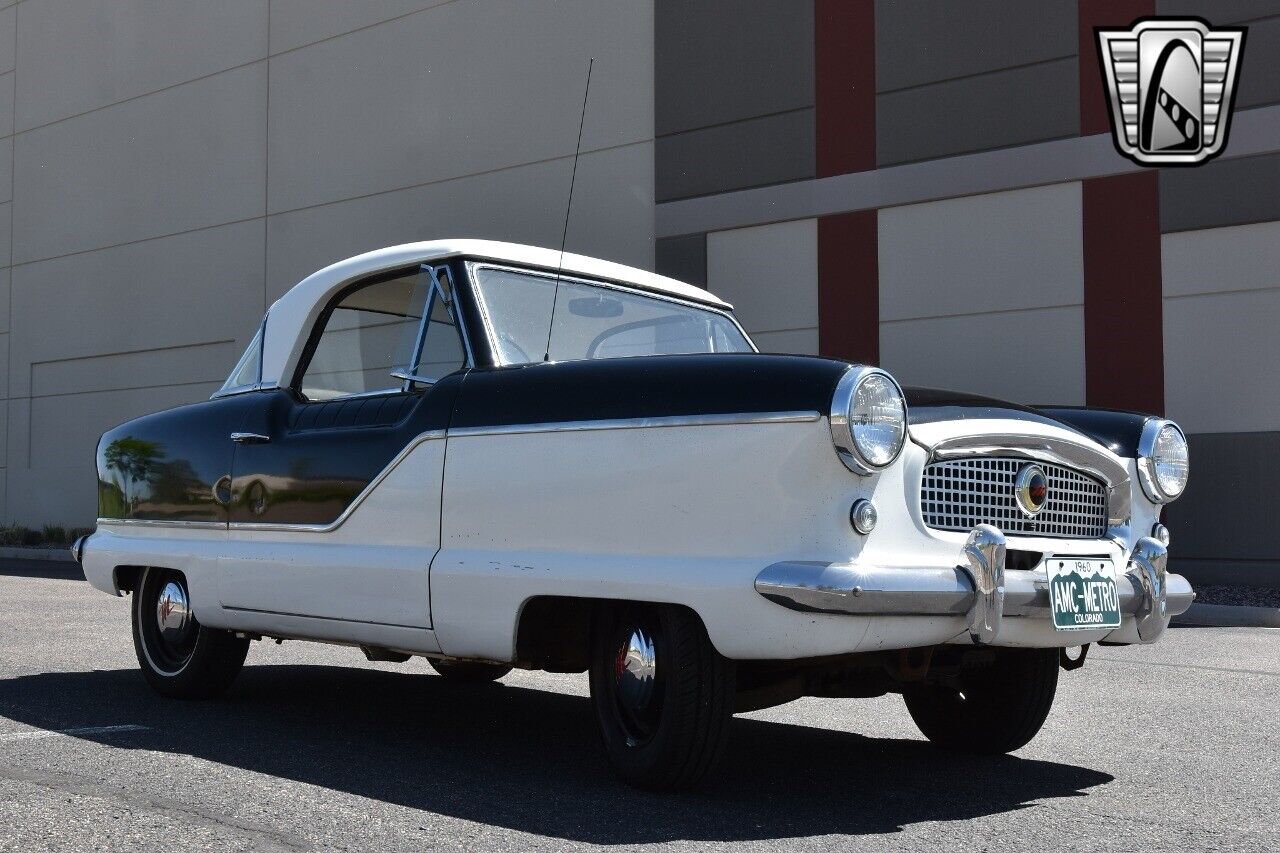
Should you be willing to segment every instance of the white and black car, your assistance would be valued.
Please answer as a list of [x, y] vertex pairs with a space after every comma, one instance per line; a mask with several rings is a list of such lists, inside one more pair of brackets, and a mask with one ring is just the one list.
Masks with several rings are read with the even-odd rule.
[[548, 250], [477, 240], [401, 245], [341, 261], [305, 279], [275, 303], [223, 388], [211, 400], [136, 419], [105, 434], [98, 445], [99, 515], [96, 531], [74, 548], [90, 583], [107, 593], [131, 593], [134, 642], [144, 675], [168, 697], [212, 697], [232, 683], [252, 638], [306, 639], [359, 646], [373, 661], [425, 656], [443, 677], [460, 681], [497, 679], [514, 667], [588, 673], [608, 761], [627, 781], [651, 788], [687, 787], [705, 774], [725, 745], [731, 715], [807, 696], [876, 696], [895, 691], [928, 739], [948, 748], [989, 753], [1015, 750], [1033, 738], [1050, 710], [1060, 669], [1083, 663], [1066, 648], [1153, 642], [1195, 596], [1184, 578], [1166, 572], [1168, 536], [1159, 513], [1187, 487], [1188, 443], [1175, 423], [1125, 412], [1021, 405], [940, 391], [903, 389], [882, 369], [821, 358], [759, 354], [724, 302], [702, 289], [632, 268]]

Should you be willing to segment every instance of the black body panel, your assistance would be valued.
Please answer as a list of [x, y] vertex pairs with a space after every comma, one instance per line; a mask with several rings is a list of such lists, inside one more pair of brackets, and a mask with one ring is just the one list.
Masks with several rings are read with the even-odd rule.
[[418, 434], [447, 429], [455, 397], [465, 374], [460, 372], [445, 378], [425, 392], [391, 394], [318, 402], [305, 401], [291, 391], [279, 390], [251, 394], [255, 401], [244, 421], [244, 430], [270, 437], [268, 442], [240, 444], [235, 449], [230, 516], [232, 522], [324, 525], [333, 522]]
[[598, 420], [798, 411], [828, 412], [837, 382], [849, 366], [846, 362], [799, 356], [743, 354], [660, 356], [541, 364], [473, 371], [468, 375], [457, 403], [450, 429]]
[[943, 421], [992, 418], [1016, 420], [1064, 427], [1100, 444], [1119, 456], [1133, 458], [1138, 455], [1138, 443], [1148, 415], [1118, 410], [1065, 406], [1047, 406], [1031, 407], [978, 395], [923, 388], [905, 388], [910, 424], [923, 424]]
[[1087, 435], [1121, 457], [1137, 458], [1139, 444], [1144, 425], [1151, 416], [1134, 412], [1099, 408], [1056, 406], [1044, 406], [1039, 409]]
[[166, 521], [226, 522], [233, 444], [229, 435], [239, 429], [251, 404], [246, 398], [253, 395], [240, 395], [189, 405], [137, 418], [104, 433], [97, 447], [98, 494], [98, 517]]

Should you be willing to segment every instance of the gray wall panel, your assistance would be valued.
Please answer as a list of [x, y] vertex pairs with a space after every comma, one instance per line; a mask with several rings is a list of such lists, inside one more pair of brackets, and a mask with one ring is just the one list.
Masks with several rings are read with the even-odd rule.
[[[30, 394], [31, 366], [37, 363], [183, 346], [203, 341], [236, 340], [236, 352], [249, 342], [263, 311], [263, 222], [253, 221], [19, 266], [13, 272], [12, 384], [15, 395]], [[114, 388], [162, 383], [123, 367]], [[232, 360], [211, 366], [214, 376], [227, 376], [232, 366]], [[208, 380], [207, 372], [180, 381]]]
[[1172, 534], [1171, 555], [1202, 560], [1259, 560], [1280, 561], [1280, 525], [1275, 524], [1274, 509], [1267, 500], [1258, 500], [1280, 476], [1280, 432], [1197, 434], [1189, 436], [1192, 464], [1191, 478], [1185, 495], [1165, 510], [1165, 517]]
[[[18, 6], [18, 22], [22, 36], [18, 46], [18, 60], [22, 69], [18, 82], [18, 127], [25, 129], [264, 58], [266, 54], [267, 0], [31, 0]], [[12, 34], [6, 42], [0, 26], [0, 45], [12, 45]]]
[[[653, 138], [652, 9], [644, 4], [576, 0], [553, 5], [459, 2], [307, 47], [272, 60], [269, 192], [272, 213], [573, 154], [576, 142], [589, 56], [597, 57], [582, 142], [584, 152]], [[477, 51], [483, 43], [494, 49]]]
[[13, 70], [15, 66], [16, 50], [16, 15], [17, 11], [15, 7], [8, 7], [0, 11], [0, 73]]
[[1236, 101], [1236, 109], [1280, 102], [1280, 62], [1275, 61], [1280, 55], [1280, 4], [1273, 0], [1161, 0], [1156, 4], [1159, 15], [1203, 17], [1213, 26], [1247, 24], [1248, 30]]
[[662, 135], [814, 105], [814, 35], [813, 4], [807, 0], [655, 0], [655, 48], [656, 134]]
[[1163, 169], [1159, 175], [1161, 229], [1165, 232], [1231, 225], [1280, 219], [1280, 154], [1231, 160], [1221, 160], [1190, 169]]
[[1077, 54], [1078, 25], [1076, 0], [967, 0], [963, 3], [928, 0], [876, 0], [876, 91], [888, 91]]
[[925, 86], [877, 96], [877, 159], [880, 166], [1078, 135], [1079, 130], [1078, 65], [1075, 57], [1061, 60]]
[[270, 48], [273, 53], [291, 49], [385, 21], [406, 14], [440, 5], [450, 0], [270, 0], [271, 8]]
[[[565, 158], [276, 215], [268, 221], [268, 267], [269, 299], [274, 299], [304, 277], [325, 265], [360, 252], [404, 242], [462, 236], [513, 241], [558, 248], [562, 237], [564, 207], [572, 168], [572, 157]], [[645, 143], [583, 155], [579, 164], [566, 249], [646, 268], [653, 266], [653, 143]]]
[[655, 261], [655, 271], [660, 274], [693, 284], [705, 287], [707, 282], [707, 267], [706, 234], [699, 234], [656, 240]]
[[261, 216], [264, 204], [266, 63], [258, 63], [97, 111], [19, 135], [14, 167], [19, 197], [15, 204], [14, 233], [15, 260], [23, 262]]
[[658, 138], [656, 156], [656, 194], [658, 202], [808, 178], [815, 176], [814, 112], [811, 108], [799, 111], [744, 121]]
[[1247, 22], [1262, 18], [1280, 15], [1280, 5], [1274, 0], [1156, 0], [1156, 13], [1163, 16], [1193, 16], [1205, 18], [1212, 24], [1219, 25]]
[[15, 72], [11, 71], [0, 76], [0, 135], [5, 136], [11, 135], [14, 131], [14, 88]]
[[1280, 102], [1280, 17], [1249, 25], [1242, 62], [1239, 74], [1236, 109]]

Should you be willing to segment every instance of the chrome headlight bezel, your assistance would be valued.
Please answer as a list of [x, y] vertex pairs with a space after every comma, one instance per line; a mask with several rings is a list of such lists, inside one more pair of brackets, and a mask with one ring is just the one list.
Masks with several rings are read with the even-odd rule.
[[[1150, 418], [1144, 424], [1138, 447], [1137, 467], [1142, 488], [1147, 497], [1156, 504], [1169, 504], [1184, 494], [1189, 480], [1189, 446], [1184, 432], [1175, 422], [1160, 418]], [[1187, 448], [1187, 474], [1180, 489], [1172, 494], [1162, 487], [1156, 469], [1156, 461], [1154, 457], [1159, 436], [1167, 429], [1174, 430]]]
[[[833, 394], [829, 419], [830, 430], [837, 454], [845, 466], [854, 473], [865, 476], [883, 471], [895, 462], [901, 454], [908, 437], [907, 403], [901, 387], [889, 373], [879, 368], [871, 367], [854, 367], [846, 371], [839, 381]], [[890, 384], [902, 402], [902, 414], [901, 437], [891, 457], [881, 465], [866, 458], [859, 448], [850, 418], [851, 410], [859, 387], [872, 376], [882, 377]]]

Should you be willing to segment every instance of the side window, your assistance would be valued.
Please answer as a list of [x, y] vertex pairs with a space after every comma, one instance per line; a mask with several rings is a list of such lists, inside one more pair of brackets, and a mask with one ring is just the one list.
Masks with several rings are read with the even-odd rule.
[[[414, 383], [434, 382], [463, 367], [466, 361], [465, 351], [451, 305], [452, 298], [447, 271], [441, 270], [438, 274], [438, 287], [432, 282], [427, 323], [422, 332], [422, 340], [417, 352], [411, 378]], [[424, 272], [423, 277], [430, 281], [430, 272]]]
[[428, 267], [382, 277], [347, 292], [328, 312], [297, 390], [311, 401], [330, 400], [348, 396], [394, 392], [427, 385], [465, 365], [465, 355], [444, 281], [438, 284]]

